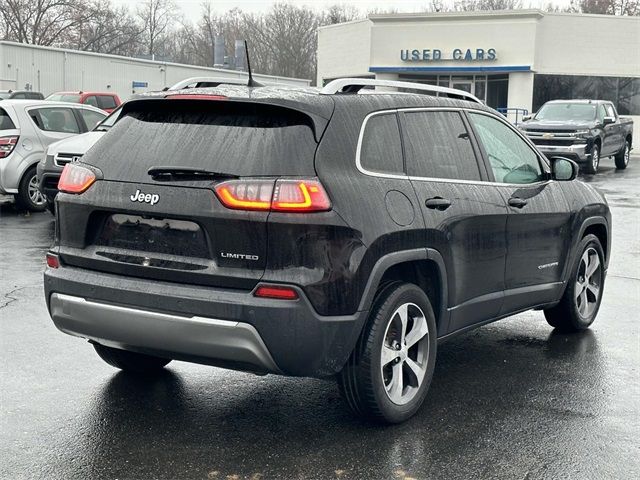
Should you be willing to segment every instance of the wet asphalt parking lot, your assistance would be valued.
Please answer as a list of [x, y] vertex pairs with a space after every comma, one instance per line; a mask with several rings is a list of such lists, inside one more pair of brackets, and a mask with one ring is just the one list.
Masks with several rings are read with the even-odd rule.
[[401, 426], [382, 427], [354, 418], [344, 405], [333, 382], [270, 376], [262, 377], [173, 361], [162, 375], [151, 378], [130, 377], [103, 363], [85, 341], [59, 333], [49, 319], [43, 296], [42, 279], [44, 255], [53, 237], [54, 221], [49, 212], [27, 216], [6, 205], [0, 209], [0, 477], [7, 479], [348, 479], [498, 478], [511, 479], [640, 479], [640, 156], [634, 155], [627, 171], [615, 171], [611, 159], [603, 160], [599, 175], [580, 178], [605, 190], [614, 216], [612, 255], [600, 314], [591, 330], [570, 336], [556, 333], [547, 325], [541, 312], [528, 312], [481, 328], [440, 345], [432, 388], [419, 415]]

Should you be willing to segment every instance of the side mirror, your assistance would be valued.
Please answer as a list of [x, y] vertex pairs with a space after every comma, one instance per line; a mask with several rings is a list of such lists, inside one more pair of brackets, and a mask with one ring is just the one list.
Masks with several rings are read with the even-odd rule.
[[551, 167], [552, 179], [559, 181], [569, 181], [574, 180], [578, 176], [579, 170], [578, 164], [573, 161], [567, 158], [561, 157], [552, 157], [551, 160]]
[[528, 121], [532, 119], [533, 118], [533, 114], [529, 114], [527, 115], [523, 115], [522, 119], [523, 123], [524, 121]]
[[615, 123], [615, 117], [611, 116], [605, 116], [603, 120], [603, 125], [607, 125]]

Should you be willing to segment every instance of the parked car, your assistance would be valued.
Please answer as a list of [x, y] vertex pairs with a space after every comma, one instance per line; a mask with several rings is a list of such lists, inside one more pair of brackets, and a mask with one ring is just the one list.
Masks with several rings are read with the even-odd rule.
[[[516, 127], [468, 93], [441, 87], [367, 79], [340, 79], [318, 89], [223, 86], [167, 98], [128, 101], [119, 120], [79, 162], [66, 164], [59, 185], [56, 241], [47, 254], [45, 297], [54, 324], [65, 333], [89, 339], [100, 357], [111, 365], [130, 372], [154, 372], [175, 359], [255, 372], [317, 377], [337, 377], [343, 395], [354, 412], [385, 422], [400, 422], [412, 416], [424, 401], [434, 369], [438, 342], [487, 323], [533, 308], [543, 310], [549, 324], [563, 331], [579, 331], [592, 325], [600, 305], [610, 251], [611, 214], [603, 195], [589, 185], [575, 180], [579, 167], [566, 158], [547, 159]], [[359, 96], [362, 87], [403, 87], [442, 95], [377, 93]]]
[[633, 119], [619, 117], [613, 102], [596, 100], [556, 100], [545, 103], [537, 113], [521, 124], [521, 128], [538, 148], [548, 156], [562, 155], [583, 165], [587, 173], [593, 174], [597, 172], [601, 157], [614, 156], [616, 168], [625, 169], [628, 165], [632, 148]]
[[49, 95], [46, 99], [48, 100], [83, 104], [92, 106], [103, 110], [110, 113], [122, 103], [118, 95], [114, 93], [106, 92], [59, 92]]
[[43, 211], [46, 206], [45, 200], [38, 188], [36, 167], [45, 154], [47, 146], [55, 141], [85, 132], [95, 124], [96, 120], [104, 118], [107, 114], [94, 107], [42, 100], [3, 100], [0, 104], [0, 194], [12, 194], [20, 206], [32, 211]]
[[19, 99], [40, 100], [44, 99], [43, 93], [25, 90], [0, 90], [0, 100]]
[[121, 106], [114, 110], [107, 118], [101, 118], [91, 131], [55, 142], [49, 145], [46, 154], [38, 164], [37, 169], [37, 174], [39, 190], [45, 197], [47, 208], [52, 214], [55, 210], [55, 198], [58, 192], [58, 182], [63, 169], [66, 164], [75, 161], [79, 161], [82, 157], [102, 136], [106, 132], [111, 128], [118, 118], [122, 107]]

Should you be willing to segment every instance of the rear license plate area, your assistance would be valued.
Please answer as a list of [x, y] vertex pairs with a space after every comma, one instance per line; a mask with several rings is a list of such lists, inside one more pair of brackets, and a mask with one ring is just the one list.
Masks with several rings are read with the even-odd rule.
[[105, 220], [100, 233], [95, 242], [99, 246], [109, 247], [132, 251], [150, 252], [169, 255], [202, 258], [211, 258], [206, 235], [202, 228], [195, 222], [183, 220], [146, 218], [141, 216], [122, 214], [111, 214]]

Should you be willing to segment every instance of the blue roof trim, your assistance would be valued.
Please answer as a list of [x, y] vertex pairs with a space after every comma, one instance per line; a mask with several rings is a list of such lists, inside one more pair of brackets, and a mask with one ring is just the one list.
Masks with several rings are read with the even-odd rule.
[[368, 72], [390, 72], [394, 73], [407, 72], [462, 72], [508, 72], [531, 71], [531, 66], [527, 65], [518, 65], [514, 66], [467, 66], [463, 67], [455, 66], [433, 66], [399, 67], [370, 67]]

